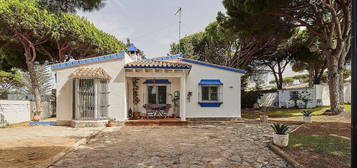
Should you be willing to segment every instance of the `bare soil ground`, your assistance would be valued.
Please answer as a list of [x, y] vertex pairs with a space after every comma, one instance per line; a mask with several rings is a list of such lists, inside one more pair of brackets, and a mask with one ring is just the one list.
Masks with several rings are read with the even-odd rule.
[[78, 140], [83, 137], [87, 136], [96, 131], [98, 131], [103, 128], [75, 128], [59, 126], [29, 126], [26, 124], [18, 124], [18, 125], [0, 129], [0, 168], [31, 168], [35, 166], [45, 162], [49, 159], [67, 148], [71, 146]]
[[351, 157], [347, 157], [329, 154], [314, 152], [308, 151], [304, 151], [297, 149], [290, 149], [292, 150], [288, 150], [288, 153], [296, 160], [306, 168], [350, 168]]
[[66, 149], [66, 147], [64, 146], [43, 146], [41, 147], [20, 147], [1, 149], [0, 152], [0, 167], [3, 168], [28, 168], [37, 166], [41, 163], [46, 161], [57, 154], [58, 153]]
[[305, 124], [295, 131], [295, 133], [309, 135], [331, 136], [340, 136], [344, 137], [351, 138], [351, 126], [349, 123], [329, 122], [325, 123], [319, 122], [315, 122], [310, 124]]

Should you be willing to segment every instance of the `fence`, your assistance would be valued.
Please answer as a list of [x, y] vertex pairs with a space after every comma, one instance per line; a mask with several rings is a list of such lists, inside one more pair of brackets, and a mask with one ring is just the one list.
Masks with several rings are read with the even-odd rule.
[[31, 119], [30, 106], [30, 102], [28, 101], [22, 101], [4, 100], [0, 100], [0, 126], [4, 126], [7, 124], [19, 123], [21, 122], [28, 121]]
[[[291, 89], [279, 90], [275, 92], [267, 93], [263, 93], [261, 97], [257, 101], [260, 106], [273, 107], [283, 107], [288, 108], [293, 107], [295, 106], [295, 102], [291, 100], [291, 95], [293, 95], [293, 92], [297, 92], [306, 91], [310, 94], [309, 98], [310, 98], [309, 102], [308, 102], [306, 107], [311, 108], [319, 106], [329, 106], [330, 104], [329, 89], [328, 85], [324, 84], [320, 84], [322, 85], [316, 85], [312, 88], [297, 88]], [[347, 103], [351, 103], [351, 83], [345, 83], [344, 86], [344, 102]], [[300, 100], [296, 102], [300, 108], [303, 108], [305, 103], [304, 103]]]
[[[18, 100], [0, 100], [0, 127], [9, 124], [13, 124], [28, 121], [30, 121], [32, 117], [32, 113], [30, 112], [34, 111], [35, 105], [34, 107], [34, 102]], [[47, 118], [52, 116], [52, 110], [51, 103], [49, 102], [42, 102], [42, 108], [43, 112], [41, 113], [41, 117], [42, 119]]]

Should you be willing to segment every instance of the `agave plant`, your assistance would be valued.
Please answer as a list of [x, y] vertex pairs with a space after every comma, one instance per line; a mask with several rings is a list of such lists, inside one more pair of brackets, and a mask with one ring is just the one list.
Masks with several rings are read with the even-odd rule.
[[275, 123], [272, 125], [271, 126], [274, 130], [276, 134], [282, 135], [286, 135], [288, 130], [288, 126], [283, 124]]
[[310, 117], [312, 113], [312, 111], [311, 111], [306, 110], [302, 112], [303, 116], [308, 117]]

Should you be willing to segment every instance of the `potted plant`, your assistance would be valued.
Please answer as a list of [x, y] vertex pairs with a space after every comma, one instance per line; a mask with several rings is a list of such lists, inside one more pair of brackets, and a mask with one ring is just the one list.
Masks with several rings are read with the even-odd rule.
[[304, 123], [312, 123], [311, 116], [312, 112], [307, 110], [306, 110], [302, 112], [303, 114]]
[[113, 119], [109, 118], [107, 123], [106, 126], [108, 127], [112, 127], [114, 124], [115, 119]]
[[274, 129], [275, 133], [273, 135], [273, 143], [278, 146], [280, 147], [284, 147], [288, 146], [289, 136], [288, 132], [287, 134], [288, 128], [288, 126], [283, 124], [275, 123], [274, 124], [270, 126]]
[[41, 117], [41, 112], [39, 111], [34, 111], [33, 114], [34, 114], [32, 118], [32, 121], [40, 121]]
[[268, 120], [268, 114], [267, 116], [264, 112], [260, 112], [260, 121], [263, 122], [267, 122]]

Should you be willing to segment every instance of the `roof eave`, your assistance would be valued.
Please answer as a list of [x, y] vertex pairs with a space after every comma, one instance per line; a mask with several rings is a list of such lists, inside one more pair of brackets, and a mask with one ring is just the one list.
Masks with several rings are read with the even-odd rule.
[[222, 66], [215, 64], [207, 63], [203, 62], [190, 59], [187, 59], [184, 58], [180, 59], [181, 61], [194, 64], [206, 66], [219, 69], [235, 72], [243, 74], [246, 74], [246, 71], [234, 68], [233, 68]]

